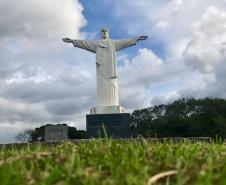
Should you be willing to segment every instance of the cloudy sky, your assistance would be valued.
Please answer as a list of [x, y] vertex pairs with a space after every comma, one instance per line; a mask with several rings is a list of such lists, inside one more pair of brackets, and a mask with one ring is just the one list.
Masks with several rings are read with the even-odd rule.
[[81, 129], [85, 129], [85, 117], [91, 107], [95, 107], [95, 55], [62, 42], [63, 37], [78, 39], [100, 39], [99, 29], [103, 26], [109, 28], [111, 37], [119, 39], [143, 35], [149, 35], [148, 40], [139, 43], [135, 46], [124, 50], [117, 54], [118, 60], [120, 102], [128, 111], [162, 103], [168, 103], [182, 97], [192, 96], [196, 98], [207, 97], [217, 97], [226, 98], [226, 0], [142, 0], [138, 1], [122, 0], [79, 0], [20, 0], [16, 1], [10, 0], [0, 0], [0, 130], [0, 143], [13, 142], [15, 133], [26, 128], [33, 128], [48, 123], [67, 123]]

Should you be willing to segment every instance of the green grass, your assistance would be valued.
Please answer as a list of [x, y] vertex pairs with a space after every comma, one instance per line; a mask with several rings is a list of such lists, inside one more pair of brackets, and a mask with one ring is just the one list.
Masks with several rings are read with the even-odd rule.
[[105, 139], [106, 140], [92, 140], [88, 142], [83, 142], [77, 145], [70, 143], [63, 143], [56, 146], [33, 145], [31, 144], [24, 147], [14, 147], [10, 149], [0, 148], [0, 185], [31, 185], [35, 184], [46, 185], [54, 184], [59, 185], [69, 184], [74, 185], [102, 185], [100, 184], [122, 185], [126, 184], [131, 185], [148, 184], [148, 180], [154, 175], [171, 170], [176, 170], [178, 174], [164, 177], [153, 184], [167, 184], [188, 185], [192, 184], [201, 185], [212, 185], [214, 184], [221, 185], [226, 185], [226, 145], [222, 144], [208, 143], [196, 143], [182, 142], [178, 143], [168, 142], [163, 143], [155, 142], [150, 142], [145, 140], [117, 141]]

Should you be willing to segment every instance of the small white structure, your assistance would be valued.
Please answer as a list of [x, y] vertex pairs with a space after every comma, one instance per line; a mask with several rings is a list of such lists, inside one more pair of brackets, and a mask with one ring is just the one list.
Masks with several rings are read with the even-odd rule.
[[73, 40], [68, 38], [64, 38], [63, 41], [69, 43], [73, 43], [74, 47], [81, 48], [91, 52], [96, 53], [96, 68], [97, 90], [97, 103], [96, 107], [91, 109], [91, 114], [103, 114], [124, 113], [125, 109], [119, 105], [118, 86], [117, 77], [118, 79], [117, 73], [116, 52], [128, 47], [135, 45], [139, 40], [143, 40], [147, 39], [147, 36], [142, 36], [129, 39], [117, 40], [109, 39], [109, 34], [107, 28], [101, 28], [101, 40], [92, 41], [84, 40]]
[[58, 125], [45, 125], [45, 142], [57, 142], [61, 141], [69, 139], [68, 138], [68, 126], [65, 124], [60, 124]]

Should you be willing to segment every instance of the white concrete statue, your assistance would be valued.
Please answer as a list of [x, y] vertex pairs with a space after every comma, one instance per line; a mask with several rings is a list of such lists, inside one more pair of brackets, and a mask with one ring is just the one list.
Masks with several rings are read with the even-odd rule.
[[91, 114], [104, 114], [119, 113], [123, 113], [124, 109], [119, 104], [117, 74], [116, 52], [128, 47], [135, 45], [138, 41], [147, 39], [147, 36], [141, 36], [129, 39], [117, 40], [109, 39], [109, 34], [107, 28], [101, 28], [101, 40], [96, 40], [92, 41], [86, 40], [74, 40], [67, 38], [63, 38], [63, 41], [67, 43], [72, 43], [76, 47], [84, 49], [94, 53], [96, 53], [96, 67], [97, 89], [97, 107], [91, 109]]

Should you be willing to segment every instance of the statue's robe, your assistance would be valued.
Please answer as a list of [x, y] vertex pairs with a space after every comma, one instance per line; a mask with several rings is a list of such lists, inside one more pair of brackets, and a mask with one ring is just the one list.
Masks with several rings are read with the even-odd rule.
[[97, 107], [114, 106], [119, 106], [118, 86], [117, 79], [117, 69], [116, 56], [116, 52], [128, 47], [136, 44], [137, 42], [137, 38], [131, 38], [133, 39], [118, 40], [114, 40], [110, 39], [94, 41], [80, 40], [73, 40], [73, 43], [74, 47], [82, 48], [91, 52], [96, 53], [96, 68], [97, 88]]

